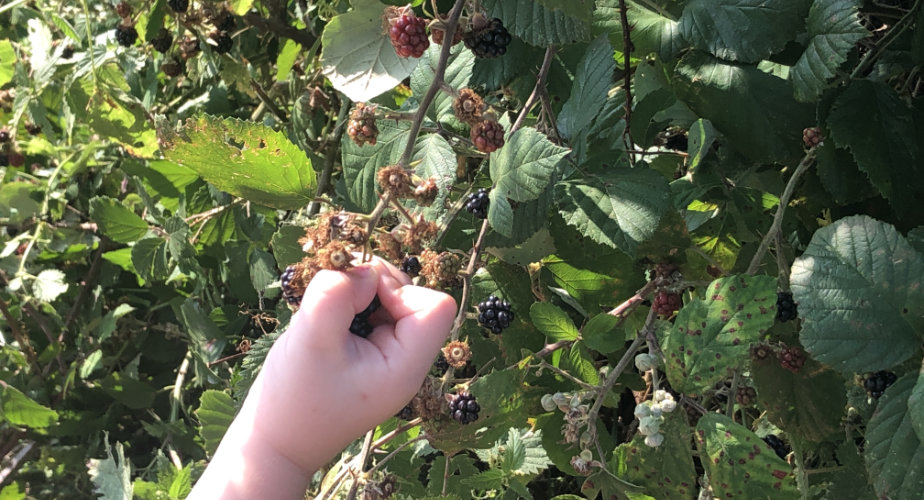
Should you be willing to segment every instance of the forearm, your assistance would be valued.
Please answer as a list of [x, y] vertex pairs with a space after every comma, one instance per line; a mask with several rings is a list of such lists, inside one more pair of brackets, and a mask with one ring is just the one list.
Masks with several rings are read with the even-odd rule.
[[257, 429], [255, 418], [257, 405], [252, 401], [248, 401], [232, 423], [208, 466], [188, 498], [194, 500], [220, 499], [225, 500], [264, 498], [287, 499], [303, 499], [313, 473], [296, 464], [269, 444]]

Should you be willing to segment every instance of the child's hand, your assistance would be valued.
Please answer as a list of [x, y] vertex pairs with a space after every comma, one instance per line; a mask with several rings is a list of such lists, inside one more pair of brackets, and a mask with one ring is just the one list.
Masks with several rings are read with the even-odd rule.
[[[252, 498], [256, 494], [271, 498], [302, 497], [310, 475], [360, 435], [393, 415], [414, 397], [446, 336], [456, 311], [454, 299], [444, 293], [411, 285], [406, 275], [378, 258], [345, 272], [321, 271], [309, 284], [298, 312], [293, 317], [289, 326], [273, 346], [240, 411], [190, 498]], [[348, 332], [354, 316], [365, 309], [377, 294], [382, 306], [370, 317], [375, 331], [366, 339]]]
[[[411, 285], [407, 276], [383, 261], [377, 259], [346, 272], [322, 271], [310, 282], [299, 310], [293, 317], [289, 327], [273, 347], [247, 401], [256, 399], [256, 428], [274, 447], [306, 470], [315, 470], [359, 435], [392, 416], [413, 398], [447, 335], [456, 310], [454, 300], [444, 293]], [[348, 332], [353, 316], [367, 308], [377, 294], [382, 305], [372, 317], [373, 333], [366, 339]]]

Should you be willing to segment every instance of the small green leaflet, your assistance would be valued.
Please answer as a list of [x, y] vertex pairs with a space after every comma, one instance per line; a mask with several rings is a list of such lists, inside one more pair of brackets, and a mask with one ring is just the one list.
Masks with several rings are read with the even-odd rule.
[[58, 422], [58, 416], [57, 412], [38, 403], [27, 396], [12, 385], [0, 385], [0, 421], [7, 421], [10, 425], [37, 429], [46, 428]]
[[205, 390], [200, 399], [200, 406], [195, 412], [199, 422], [199, 433], [205, 444], [205, 450], [212, 457], [220, 442], [230, 425], [236, 413], [236, 409], [232, 397], [223, 391], [211, 390]]
[[101, 500], [131, 500], [133, 490], [131, 480], [131, 464], [125, 457], [123, 446], [120, 442], [116, 442], [115, 447], [116, 453], [114, 458], [108, 439], [108, 432], [104, 436], [106, 458], [100, 459], [90, 459], [87, 464], [87, 471], [94, 485], [94, 494]]
[[857, 2], [853, 0], [815, 0], [810, 6], [807, 23], [808, 33], [810, 37], [808, 45], [802, 55], [791, 70], [791, 74], [796, 98], [801, 101], [812, 101], [827, 87], [827, 81], [833, 77], [838, 67], [846, 60], [848, 52], [853, 49], [857, 41], [868, 35], [868, 31], [860, 24], [857, 11]]
[[909, 404], [909, 397], [918, 378], [917, 374], [912, 373], [902, 377], [891, 386], [880, 399], [875, 412], [871, 418], [866, 430], [865, 459], [875, 491], [881, 497], [889, 497], [897, 499], [906, 499], [919, 498], [924, 488], [924, 443], [913, 430], [911, 408]]

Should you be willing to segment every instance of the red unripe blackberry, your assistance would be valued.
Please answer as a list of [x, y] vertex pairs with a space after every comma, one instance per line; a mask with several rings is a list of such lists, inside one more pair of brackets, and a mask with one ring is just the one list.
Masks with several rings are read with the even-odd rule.
[[486, 301], [480, 303], [478, 306], [479, 313], [478, 320], [481, 325], [496, 334], [500, 334], [505, 328], [509, 327], [510, 323], [514, 320], [514, 314], [509, 303], [501, 300], [492, 294]]
[[465, 35], [464, 40], [466, 47], [470, 49], [477, 58], [493, 58], [505, 55], [507, 46], [511, 43], [512, 38], [500, 19], [496, 18], [489, 20], [487, 25], [479, 29], [477, 28], [473, 29]]
[[359, 146], [366, 144], [375, 145], [379, 131], [376, 124], [375, 111], [375, 106], [368, 106], [363, 103], [358, 103], [351, 113], [347, 128], [347, 132], [352, 141]]
[[121, 24], [115, 28], [115, 37], [117, 42], [124, 47], [130, 47], [137, 41], [138, 37], [137, 31], [133, 25], [127, 25]]
[[173, 41], [173, 35], [169, 31], [164, 28], [161, 28], [156, 37], [151, 40], [150, 42], [153, 48], [157, 51], [162, 53], [166, 53], [172, 45]]
[[465, 425], [477, 421], [480, 410], [480, 406], [473, 395], [469, 393], [463, 393], [456, 396], [450, 401], [449, 406], [450, 416], [461, 424]]
[[481, 188], [476, 192], [469, 195], [465, 202], [465, 209], [476, 217], [482, 219], [486, 219], [487, 217], [489, 205], [489, 195], [487, 189]]
[[778, 354], [778, 359], [782, 367], [794, 373], [798, 373], [803, 366], [806, 360], [805, 352], [800, 347], [784, 346]]
[[776, 317], [779, 321], [784, 322], [796, 319], [797, 317], [797, 305], [793, 300], [793, 296], [791, 292], [778, 292]]
[[682, 307], [682, 299], [680, 294], [667, 292], [662, 290], [657, 293], [652, 304], [652, 307], [658, 315], [665, 316], [669, 316]]
[[[433, 43], [437, 45], [442, 45], [445, 37], [445, 30], [443, 26], [430, 26], [430, 32]], [[463, 40], [464, 36], [463, 30], [460, 24], [456, 29], [451, 44], [454, 46]]]
[[426, 34], [426, 21], [411, 14], [404, 14], [395, 19], [389, 30], [390, 39], [398, 55], [403, 58], [413, 57], [417, 58], [421, 57], [429, 46], [429, 40]]
[[173, 11], [181, 13], [187, 11], [189, 4], [189, 0], [168, 0], [167, 3], [168, 5]]
[[753, 404], [756, 400], [756, 391], [753, 387], [743, 386], [738, 386], [736, 392], [736, 399], [737, 403], [743, 406], [749, 406]]
[[810, 148], [814, 147], [818, 145], [822, 142], [823, 138], [820, 128], [816, 127], [808, 127], [803, 130], [803, 142], [806, 148]]
[[470, 137], [475, 147], [480, 151], [486, 153], [494, 152], [505, 144], [504, 137], [504, 130], [502, 125], [496, 121], [490, 120], [483, 120], [471, 128]]
[[132, 8], [126, 1], [120, 1], [116, 6], [116, 11], [119, 16], [124, 19], [131, 18], [132, 12]]

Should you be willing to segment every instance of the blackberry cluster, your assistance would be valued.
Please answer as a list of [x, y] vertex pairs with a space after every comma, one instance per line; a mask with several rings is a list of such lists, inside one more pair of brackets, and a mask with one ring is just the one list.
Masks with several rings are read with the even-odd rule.
[[796, 319], [798, 314], [797, 311], [797, 306], [793, 300], [793, 296], [791, 292], [777, 292], [777, 308], [776, 317], [779, 321], [784, 322]]
[[684, 152], [688, 150], [688, 135], [685, 133], [677, 133], [668, 136], [664, 144], [665, 148], [677, 151], [684, 151]]
[[417, 256], [408, 256], [401, 262], [400, 266], [400, 270], [405, 273], [412, 277], [417, 277], [422, 269], [422, 266]]
[[816, 127], [811, 127], [803, 129], [803, 142], [806, 148], [810, 148], [814, 147], [818, 145], [822, 142], [823, 138], [820, 128]]
[[233, 46], [233, 40], [227, 32], [223, 31], [218, 32], [213, 32], [208, 36], [215, 44], [211, 46], [213, 51], [219, 54], [229, 53]]
[[389, 30], [389, 35], [392, 43], [398, 55], [404, 58], [412, 57], [417, 58], [421, 57], [429, 46], [429, 40], [426, 33], [426, 23], [424, 19], [411, 15], [406, 14], [397, 18]]
[[667, 292], [662, 290], [657, 293], [653, 302], [652, 307], [658, 315], [665, 316], [669, 316], [682, 307], [682, 299], [680, 294]]
[[782, 367], [794, 373], [798, 373], [803, 366], [806, 360], [805, 352], [801, 348], [785, 346], [780, 351], [778, 355], [778, 359]]
[[168, 0], [167, 3], [172, 10], [176, 12], [186, 12], [189, 6], [189, 0]]
[[234, 30], [236, 27], [236, 22], [234, 16], [229, 12], [225, 11], [218, 19], [213, 19], [213, 23], [219, 31], [228, 32]]
[[413, 420], [416, 416], [414, 409], [409, 403], [403, 407], [395, 416], [401, 420], [408, 421]]
[[4, 128], [0, 130], [0, 143], [5, 143], [11, 140], [11, 135], [8, 129]]
[[185, 63], [177, 58], [174, 58], [170, 61], [166, 62], [162, 64], [160, 69], [169, 77], [176, 77], [184, 73], [185, 67]]
[[510, 325], [514, 318], [514, 314], [508, 302], [500, 300], [498, 297], [492, 295], [485, 301], [480, 303], [478, 306], [479, 313], [478, 320], [480, 324], [494, 333], [499, 334]]
[[737, 387], [736, 396], [736, 400], [739, 405], [744, 406], [751, 406], [756, 400], [756, 390], [752, 387], [745, 386]]
[[506, 53], [506, 49], [512, 40], [511, 36], [501, 20], [497, 18], [493, 18], [488, 22], [486, 26], [480, 29], [471, 31], [464, 36], [464, 40], [466, 47], [470, 49], [477, 58], [493, 58], [501, 56]]
[[465, 209], [476, 217], [482, 219], [486, 219], [488, 213], [489, 203], [489, 198], [488, 191], [482, 187], [476, 192], [469, 195], [465, 202]]
[[280, 278], [283, 296], [287, 303], [294, 306], [299, 306], [303, 296], [303, 290], [294, 290], [291, 285], [292, 280], [294, 277], [297, 270], [295, 265], [290, 265], [285, 269]]
[[450, 416], [461, 424], [468, 424], [477, 420], [480, 407], [472, 394], [468, 393], [463, 393], [456, 396], [449, 404]]
[[780, 458], [785, 460], [786, 456], [790, 453], [791, 449], [787, 444], [775, 435], [769, 434], [762, 438], [773, 450], [777, 455]]
[[41, 134], [42, 130], [41, 126], [35, 123], [27, 122], [24, 126], [26, 130], [30, 135], [35, 136]]
[[872, 398], [877, 399], [882, 396], [885, 390], [897, 380], [897, 377], [894, 373], [885, 371], [879, 371], [867, 377], [864, 381], [864, 388]]
[[117, 42], [124, 47], [130, 47], [138, 40], [138, 33], [133, 25], [126, 25], [120, 24], [116, 29], [115, 37]]
[[476, 148], [480, 151], [486, 153], [494, 152], [505, 144], [504, 137], [504, 130], [502, 125], [496, 121], [492, 120], [483, 120], [472, 127], [470, 133], [470, 138]]
[[173, 41], [173, 35], [169, 31], [164, 28], [161, 28], [156, 37], [151, 40], [150, 42], [153, 48], [157, 51], [162, 53], [166, 53], [172, 45]]
[[369, 318], [381, 305], [380, 299], [377, 295], [365, 310], [355, 315], [349, 328], [350, 332], [364, 338], [368, 337], [373, 331], [373, 327], [369, 322]]

